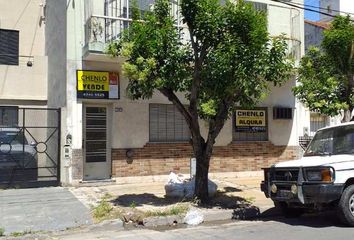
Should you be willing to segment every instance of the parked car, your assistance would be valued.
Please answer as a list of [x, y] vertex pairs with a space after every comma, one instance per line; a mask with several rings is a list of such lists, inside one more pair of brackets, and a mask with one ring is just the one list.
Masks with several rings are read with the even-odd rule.
[[319, 209], [332, 208], [336, 210], [341, 220], [348, 225], [354, 226], [354, 123], [350, 122], [336, 126], [323, 128], [317, 131], [313, 139], [310, 143], [301, 159], [278, 163], [268, 168], [264, 169], [264, 180], [261, 184], [261, 189], [267, 197], [272, 199], [276, 207], [280, 208], [285, 216], [297, 216], [303, 213], [307, 209]]
[[29, 144], [23, 132], [18, 128], [0, 128], [0, 183], [8, 182], [25, 181], [36, 181], [38, 177], [38, 161], [36, 147], [35, 143]]

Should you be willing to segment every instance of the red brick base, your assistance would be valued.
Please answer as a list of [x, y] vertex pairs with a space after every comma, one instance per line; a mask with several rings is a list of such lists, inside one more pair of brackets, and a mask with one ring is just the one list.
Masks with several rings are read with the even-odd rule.
[[[191, 146], [187, 143], [149, 143], [142, 148], [136, 149], [132, 149], [133, 155], [129, 160], [126, 155], [127, 149], [112, 149], [112, 173], [113, 177], [141, 176], [154, 175], [163, 175], [167, 174], [174, 169], [178, 169], [182, 173], [189, 173], [189, 162], [192, 155], [192, 151]], [[263, 167], [268, 167], [273, 164], [280, 161], [298, 159], [300, 152], [299, 147], [293, 146], [276, 146], [269, 142], [251, 142], [247, 143], [232, 143], [223, 147], [214, 147], [213, 155], [210, 166], [210, 172], [229, 172], [252, 171], [259, 171]]]

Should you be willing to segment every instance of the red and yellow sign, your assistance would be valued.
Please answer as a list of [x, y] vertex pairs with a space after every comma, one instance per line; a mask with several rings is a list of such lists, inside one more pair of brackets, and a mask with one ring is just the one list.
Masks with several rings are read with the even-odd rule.
[[77, 70], [77, 98], [94, 99], [119, 99], [119, 75], [113, 72], [93, 71], [89, 71]]

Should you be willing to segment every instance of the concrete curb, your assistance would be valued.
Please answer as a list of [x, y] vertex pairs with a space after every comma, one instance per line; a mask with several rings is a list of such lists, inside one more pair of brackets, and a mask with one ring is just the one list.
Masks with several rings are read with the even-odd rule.
[[184, 216], [182, 215], [172, 215], [170, 216], [151, 217], [145, 218], [143, 219], [143, 223], [145, 227], [151, 227], [166, 226], [170, 226], [178, 224], [183, 223]]
[[[246, 206], [246, 207], [234, 209], [198, 209], [203, 216], [204, 220], [203, 222], [210, 222], [230, 220], [250, 220], [255, 219], [261, 216], [261, 212], [259, 208], [254, 206]], [[177, 224], [184, 224], [184, 215], [173, 215], [171, 216], [150, 217], [143, 219], [143, 223], [145, 227], [171, 226]]]
[[122, 220], [120, 219], [114, 219], [112, 220], [106, 220], [101, 222], [97, 224], [90, 225], [88, 228], [90, 230], [97, 230], [101, 229], [108, 230], [113, 230], [124, 229], [124, 224]]

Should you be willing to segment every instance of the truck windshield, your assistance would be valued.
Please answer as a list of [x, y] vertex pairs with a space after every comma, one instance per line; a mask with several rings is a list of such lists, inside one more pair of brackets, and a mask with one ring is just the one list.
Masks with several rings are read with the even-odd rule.
[[354, 154], [354, 125], [348, 125], [344, 126], [320, 130], [316, 133], [313, 139], [305, 152], [304, 156], [317, 156], [326, 155], [349, 154]]

